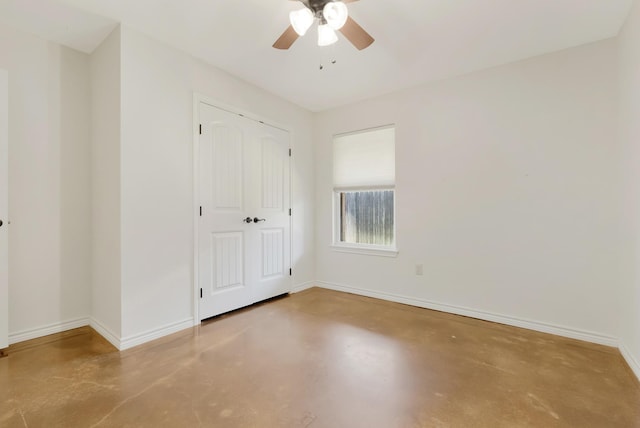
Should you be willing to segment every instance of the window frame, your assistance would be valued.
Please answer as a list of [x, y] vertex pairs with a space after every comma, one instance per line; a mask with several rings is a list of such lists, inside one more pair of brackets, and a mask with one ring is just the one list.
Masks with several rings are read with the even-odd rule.
[[[334, 251], [338, 252], [378, 256], [389, 257], [395, 257], [399, 254], [397, 243], [397, 195], [395, 178], [393, 184], [383, 185], [336, 186], [335, 182], [332, 183], [332, 238], [330, 247]], [[388, 246], [384, 245], [349, 243], [345, 243], [340, 240], [341, 228], [341, 214], [340, 193], [345, 192], [371, 191], [374, 190], [391, 190], [394, 192], [393, 201], [393, 244]], [[336, 134], [331, 137], [334, 142], [336, 138], [376, 131], [382, 131], [390, 128], [394, 130], [394, 165], [395, 163], [396, 143], [395, 139], [396, 129], [396, 123], [392, 123], [384, 125]], [[335, 143], [332, 143], [332, 150], [335, 150]], [[332, 164], [336, 161], [334, 157]]]
[[[397, 228], [396, 224], [397, 196], [395, 185], [390, 186], [368, 186], [346, 187], [333, 187], [332, 204], [332, 221], [333, 236], [331, 248], [335, 251], [339, 252], [359, 254], [389, 257], [395, 257], [398, 255], [397, 242]], [[367, 191], [393, 191], [393, 243], [390, 245], [383, 245], [352, 243], [346, 243], [341, 240], [341, 209], [340, 194], [346, 192], [365, 192]]]

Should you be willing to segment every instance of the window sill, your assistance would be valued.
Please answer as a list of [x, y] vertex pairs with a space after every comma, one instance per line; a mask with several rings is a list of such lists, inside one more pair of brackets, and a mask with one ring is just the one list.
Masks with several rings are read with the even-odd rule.
[[398, 253], [398, 250], [394, 248], [377, 248], [358, 246], [346, 245], [332, 244], [331, 247], [333, 251], [339, 252], [356, 254], [377, 256], [386, 257], [397, 257]]

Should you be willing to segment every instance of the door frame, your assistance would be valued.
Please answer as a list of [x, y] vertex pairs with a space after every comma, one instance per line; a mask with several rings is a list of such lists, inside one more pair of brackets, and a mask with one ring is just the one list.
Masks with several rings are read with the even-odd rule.
[[[277, 122], [253, 113], [222, 102], [216, 99], [200, 93], [194, 92], [193, 97], [193, 227], [193, 298], [193, 319], [194, 327], [201, 324], [199, 303], [200, 299], [199, 270], [199, 206], [199, 189], [199, 163], [200, 159], [199, 143], [200, 107], [201, 103], [242, 116], [248, 119], [268, 125], [289, 133], [289, 148], [292, 154], [289, 159], [289, 197], [290, 205], [293, 205], [293, 167], [293, 148], [294, 134], [292, 129]], [[293, 211], [289, 219], [289, 236], [290, 254], [289, 266], [293, 267]], [[289, 283], [292, 289], [293, 277], [289, 276]]]
[[0, 69], [0, 100], [0, 163], [3, 167], [0, 176], [0, 180], [4, 181], [0, 185], [4, 191], [0, 193], [0, 197], [6, 198], [4, 206], [5, 210], [0, 211], [0, 218], [4, 223], [0, 233], [6, 241], [0, 244], [4, 247], [2, 253], [5, 253], [6, 260], [0, 262], [6, 264], [4, 274], [7, 276], [0, 280], [0, 356], [2, 356], [2, 350], [9, 346], [9, 254], [9, 226], [10, 222], [9, 215], [9, 164], [8, 160], [9, 148], [9, 71], [5, 69]]

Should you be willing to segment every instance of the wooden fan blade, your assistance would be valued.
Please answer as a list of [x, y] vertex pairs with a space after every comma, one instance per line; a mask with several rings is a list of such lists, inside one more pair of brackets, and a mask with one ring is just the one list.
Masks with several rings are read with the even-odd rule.
[[374, 42], [374, 38], [370, 35], [354, 20], [349, 16], [344, 26], [339, 31], [359, 50], [364, 49], [369, 46]]
[[281, 49], [285, 50], [290, 48], [291, 46], [299, 37], [291, 25], [290, 25], [283, 33], [276, 41], [273, 45], [274, 48]]

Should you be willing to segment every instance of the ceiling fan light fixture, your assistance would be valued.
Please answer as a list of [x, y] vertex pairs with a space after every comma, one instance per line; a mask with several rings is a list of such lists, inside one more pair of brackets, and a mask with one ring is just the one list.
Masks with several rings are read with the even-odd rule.
[[331, 1], [326, 4], [323, 9], [323, 16], [327, 22], [330, 27], [335, 30], [338, 30], [344, 26], [347, 20], [348, 16], [348, 11], [347, 7], [345, 3], [341, 1]]
[[328, 46], [338, 41], [338, 38], [333, 28], [332, 28], [327, 24], [318, 25], [318, 46]]
[[297, 0], [306, 8], [289, 13], [291, 23], [272, 45], [274, 49], [288, 50], [298, 38], [308, 32], [309, 28], [317, 21], [318, 29], [318, 46], [324, 46], [332, 45], [338, 41], [337, 30], [358, 50], [362, 50], [370, 46], [376, 40], [359, 25], [349, 14], [345, 4], [358, 0]]
[[292, 26], [296, 33], [300, 36], [304, 36], [309, 28], [313, 24], [314, 18], [313, 12], [309, 9], [305, 7], [305, 8], [295, 11], [290, 12], [290, 22]]

